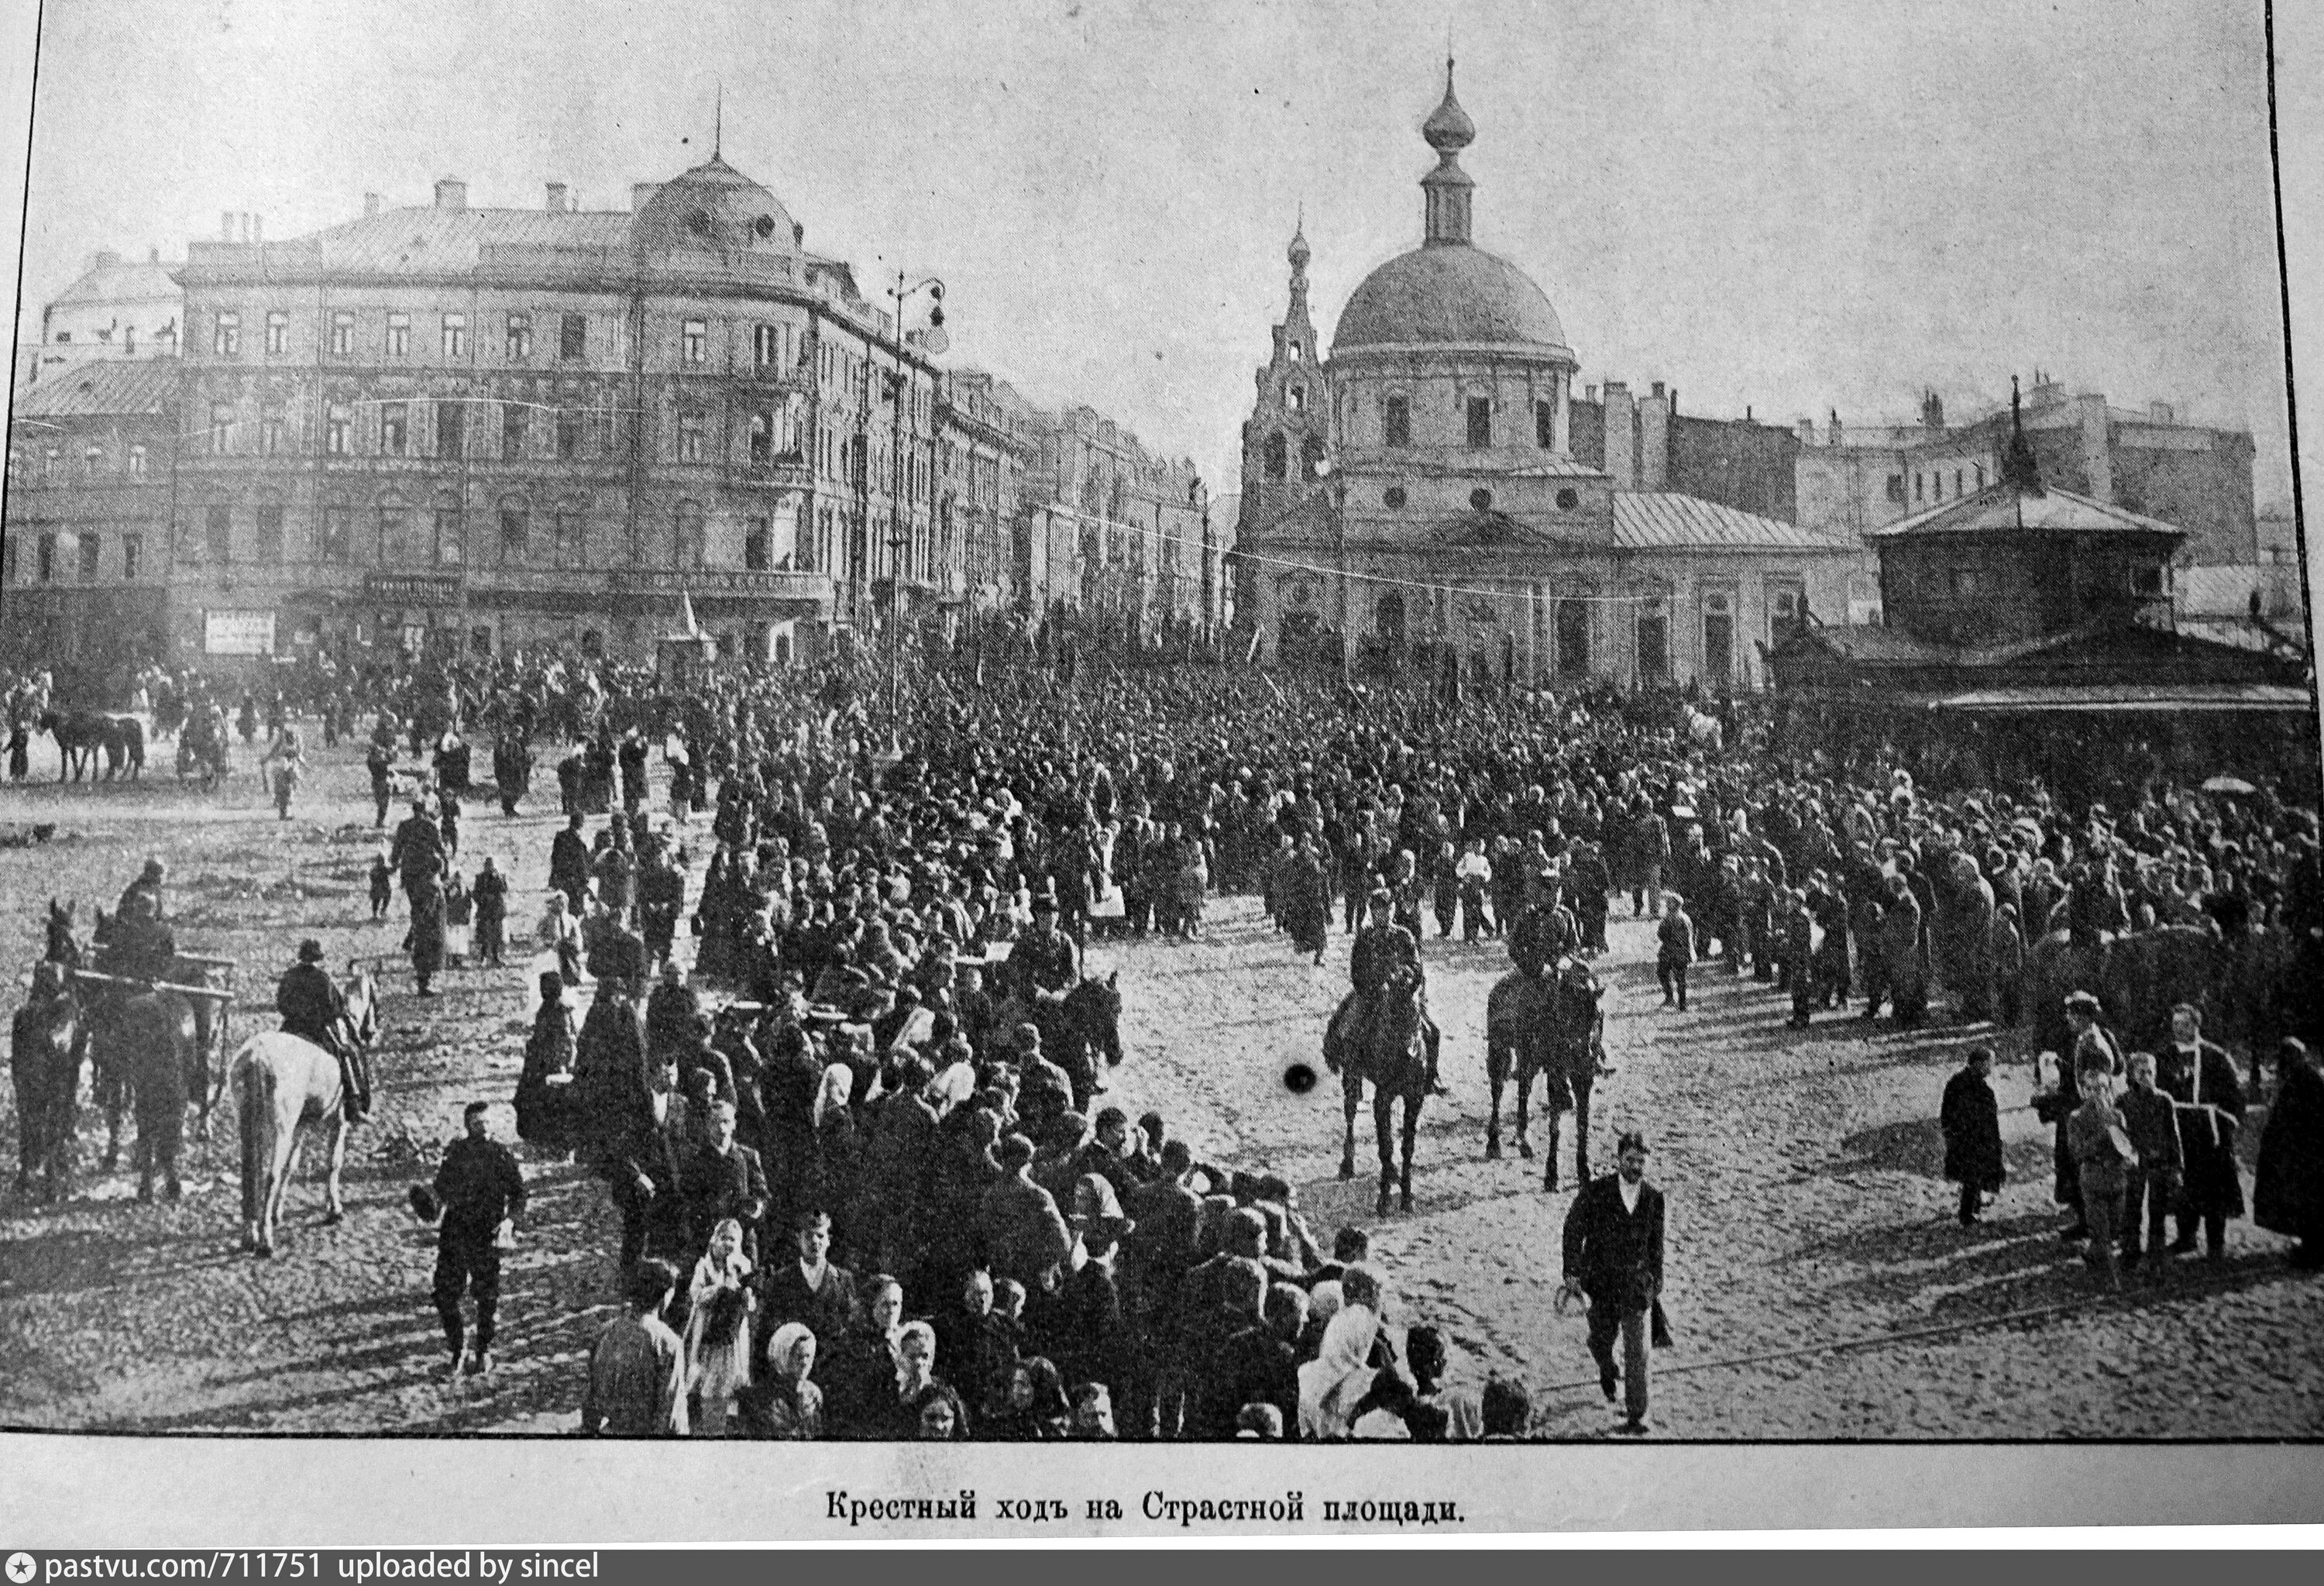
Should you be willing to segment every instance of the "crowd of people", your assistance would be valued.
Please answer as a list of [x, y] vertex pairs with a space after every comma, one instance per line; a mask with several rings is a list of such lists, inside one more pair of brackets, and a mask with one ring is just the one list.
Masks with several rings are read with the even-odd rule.
[[[628, 1308], [591, 1359], [586, 1429], [784, 1436], [1471, 1437], [1523, 1433], [1522, 1385], [1447, 1389], [1443, 1337], [1420, 1318], [1398, 1334], [1362, 1229], [1318, 1240], [1281, 1176], [1204, 1163], [1162, 1117], [1105, 1105], [1120, 993], [1083, 973], [1092, 933], [1198, 935], [1207, 896], [1256, 892], [1296, 953], [1322, 961], [1333, 927], [1379, 933], [1355, 959], [1356, 989], [1452, 936], [1499, 937], [1526, 972], [1604, 952], [1610, 912], [1653, 919], [1666, 1000], [1683, 1008], [1691, 969], [1765, 982], [1800, 1026], [1828, 1013], [2034, 1029], [2057, 1053], [2058, 1201], [2104, 1252], [2136, 1240], [2092, 1136], [2160, 1141], [2150, 1091], [2173, 1097], [2179, 1177], [2141, 1154], [2143, 1204], [2208, 1236], [2244, 1207], [2191, 1166], [2187, 1130], [2239, 1118], [2256, 1074], [2111, 1010], [2045, 1006], [2044, 938], [2090, 950], [2172, 927], [2201, 935], [2221, 966], [2212, 1013], [2246, 1055], [2282, 1052], [2280, 1087], [2312, 1080], [2313, 972], [2324, 964], [2324, 896], [2312, 788], [2227, 797], [2153, 783], [2073, 807], [2042, 788], [1927, 788], [1877, 744], [1804, 758], [1774, 752], [1748, 702], [1708, 701], [1721, 729], [1708, 747], [1670, 696], [1436, 694], [1198, 666], [1128, 673], [931, 662], [902, 701], [885, 705], [843, 658], [819, 667], [666, 687], [649, 672], [581, 660], [485, 661], [340, 681], [326, 696], [334, 736], [368, 716], [382, 827], [399, 742], [435, 756], [428, 783], [374, 872], [374, 912], [402, 885], [420, 989], [440, 965], [447, 892], [471, 897], [478, 959], [503, 961], [508, 881], [459, 878], [457, 834], [469, 738], [493, 741], [493, 790], [512, 813], [530, 792], [536, 746], [573, 745], [556, 770], [560, 810], [535, 936], [547, 964], [516, 1098], [519, 1135], [602, 1178], [617, 1215]], [[1608, 1395], [1640, 1429], [1662, 1257], [1657, 1193], [1651, 1279], [1628, 1234], [1620, 1277], [1590, 1277], [1589, 1239], [1568, 1249]], [[1974, 1064], [1945, 1106], [1948, 1164], [1969, 1221], [1998, 1183]], [[2310, 1143], [2289, 1215], [2316, 1244], [2317, 1169]], [[1607, 1181], [1621, 1217], [1646, 1203], [1628, 1172]]]

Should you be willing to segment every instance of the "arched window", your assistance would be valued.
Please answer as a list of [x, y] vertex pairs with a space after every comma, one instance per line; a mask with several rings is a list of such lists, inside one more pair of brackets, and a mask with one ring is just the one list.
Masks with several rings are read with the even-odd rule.
[[465, 535], [464, 514], [457, 496], [448, 493], [437, 496], [432, 506], [435, 563], [439, 566], [458, 567], [465, 563]]
[[1264, 475], [1270, 481], [1281, 481], [1286, 477], [1288, 448], [1286, 437], [1282, 431], [1275, 431], [1268, 437], [1264, 449]]
[[377, 508], [377, 553], [379, 565], [389, 569], [425, 565], [429, 558], [423, 555], [412, 525], [411, 515], [398, 497], [390, 493], [380, 498]]
[[1310, 436], [1304, 439], [1302, 446], [1302, 477], [1311, 482], [1322, 476], [1322, 467], [1325, 456], [1325, 447], [1319, 437]]
[[1391, 591], [1379, 596], [1375, 606], [1375, 633], [1378, 638], [1390, 643], [1402, 643], [1406, 631], [1406, 609], [1401, 593]]
[[1591, 667], [1591, 604], [1587, 598], [1571, 597], [1557, 600], [1554, 615], [1556, 669], [1562, 677], [1577, 677], [1588, 674]]
[[1390, 448], [1402, 448], [1410, 447], [1410, 406], [1408, 398], [1399, 393], [1387, 397], [1384, 409], [1384, 444]]
[[317, 528], [316, 558], [320, 561], [332, 564], [346, 564], [353, 558], [352, 512], [345, 493], [334, 492], [325, 496], [319, 508]]

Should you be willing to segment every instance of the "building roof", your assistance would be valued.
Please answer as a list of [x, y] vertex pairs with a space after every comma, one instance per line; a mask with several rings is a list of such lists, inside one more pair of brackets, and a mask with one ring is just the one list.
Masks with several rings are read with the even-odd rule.
[[181, 293], [171, 272], [179, 267], [153, 263], [125, 263], [103, 255], [98, 262], [52, 299], [49, 307], [177, 299]]
[[1983, 648], [1958, 645], [1919, 637], [1900, 629], [1874, 624], [1817, 624], [1805, 628], [1790, 643], [1818, 646], [1844, 659], [1868, 666], [1908, 667], [1931, 665], [1993, 666], [2024, 659], [2043, 650], [2087, 639], [2102, 627], [2094, 621], [2057, 633]]
[[2173, 684], [2043, 685], [1980, 690], [1937, 699], [1936, 710], [1975, 715], [2181, 713], [2313, 713], [2317, 705], [2312, 691], [2302, 687], [2252, 682], [2196, 682]]
[[1613, 545], [1619, 549], [1798, 553], [1829, 555], [1853, 554], [1858, 548], [1849, 539], [1674, 492], [1617, 492], [1613, 497]]
[[1886, 541], [1937, 534], [2043, 532], [2051, 534], [2126, 533], [2164, 537], [2176, 543], [2185, 538], [2183, 531], [2163, 521], [2074, 493], [2052, 488], [2038, 492], [2023, 491], [2006, 480], [1971, 495], [1913, 515], [1865, 535], [1868, 541]]
[[1423, 345], [1531, 346], [1570, 355], [1560, 320], [1543, 290], [1513, 263], [1466, 244], [1437, 244], [1406, 253], [1376, 268], [1356, 289], [1342, 309], [1334, 335], [1333, 352], [1362, 346]]
[[82, 417], [158, 414], [168, 410], [178, 372], [174, 360], [125, 360], [93, 361], [75, 365], [19, 389], [14, 395], [15, 412], [22, 417]]

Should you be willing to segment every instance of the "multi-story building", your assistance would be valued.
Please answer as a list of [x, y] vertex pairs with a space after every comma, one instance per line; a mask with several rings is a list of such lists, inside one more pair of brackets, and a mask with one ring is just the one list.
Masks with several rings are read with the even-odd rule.
[[0, 668], [38, 667], [100, 676], [121, 672], [167, 652], [168, 539], [174, 491], [177, 370], [170, 361], [138, 359], [59, 367], [15, 394], [8, 459], [7, 521], [0, 539]]
[[967, 607], [982, 613], [1006, 609], [1013, 604], [1015, 535], [1025, 490], [1026, 469], [1038, 442], [1037, 410], [1009, 383], [984, 371], [960, 370], [945, 375], [938, 401], [941, 567], [956, 570]]
[[1172, 623], [1218, 623], [1221, 553], [1210, 526], [1206, 489], [1189, 459], [1167, 460], [1148, 450], [1130, 430], [1084, 405], [1040, 417], [1017, 531], [1014, 561], [1015, 604], [1032, 618], [1071, 613], [1082, 622], [1130, 642], [1151, 642]]
[[462, 182], [438, 181], [432, 206], [389, 208], [369, 197], [364, 217], [301, 238], [194, 243], [181, 273], [187, 339], [176, 373], [169, 529], [148, 550], [165, 588], [166, 650], [189, 659], [270, 626], [275, 650], [383, 645], [440, 652], [496, 650], [551, 642], [645, 658], [689, 607], [732, 654], [781, 660], [813, 649], [832, 628], [936, 609], [964, 583], [936, 510], [941, 374], [921, 345], [860, 291], [847, 264], [815, 254], [775, 195], [716, 158], [668, 182], [637, 186], [628, 211], [581, 211], [552, 183], [540, 209], [471, 208]]
[[[2248, 432], [2183, 423], [2168, 402], [2136, 410], [2112, 407], [2100, 393], [2071, 394], [2064, 383], [2039, 374], [2023, 399], [2022, 426], [2046, 477], [2055, 485], [2127, 511], [2170, 521], [2188, 537], [2178, 556], [2182, 565], [2249, 565], [2261, 560], [2254, 499], [2254, 440]], [[1810, 526], [1861, 536], [1931, 508], [1976, 494], [1998, 478], [2012, 430], [2011, 411], [2004, 407], [1966, 424], [1948, 426], [1942, 401], [1932, 392], [1924, 396], [1918, 424], [1844, 427], [1836, 411], [1821, 431], [1812, 419], [1800, 421], [1796, 458], [1798, 519]]]
[[[83, 273], [42, 309], [39, 343], [18, 348], [13, 383], [21, 391], [43, 375], [84, 364], [175, 356], [178, 350], [183, 294], [173, 275], [177, 266], [161, 263], [156, 249], [144, 263], [126, 262], [115, 251], [97, 252]], [[244, 225], [254, 225], [254, 217], [241, 217]], [[230, 229], [236, 217], [228, 215], [225, 222]]]

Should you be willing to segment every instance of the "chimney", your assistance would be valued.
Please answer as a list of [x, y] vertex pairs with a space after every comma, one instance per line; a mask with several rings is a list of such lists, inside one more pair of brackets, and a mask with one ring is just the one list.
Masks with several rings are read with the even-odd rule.
[[150, 247], [149, 252], [149, 263], [159, 264], [159, 247]]
[[568, 207], [567, 185], [559, 182], [546, 183], [546, 207], [549, 213], [566, 213]]
[[233, 211], [222, 211], [221, 216], [220, 242], [230, 244], [235, 241], [235, 218]]
[[111, 250], [100, 250], [93, 254], [88, 268], [92, 270], [117, 266], [122, 262], [118, 253]]
[[1637, 488], [1635, 453], [1636, 410], [1627, 383], [1609, 382], [1604, 384], [1603, 466], [1617, 490], [1628, 491]]
[[1599, 388], [1595, 383], [1585, 385], [1583, 401], [1588, 404], [1596, 405], [1599, 401]]
[[1797, 421], [1796, 430], [1803, 447], [1812, 447], [1817, 444], [1815, 425], [1812, 417], [1805, 417]]
[[253, 240], [252, 216], [250, 212], [239, 212], [240, 239], [243, 244], [249, 245]]
[[1660, 491], [1667, 488], [1671, 433], [1672, 404], [1662, 382], [1655, 382], [1650, 388], [1650, 396], [1639, 404], [1638, 488], [1643, 491]]
[[381, 213], [383, 205], [381, 195], [374, 191], [364, 194], [364, 215], [367, 217], [375, 217]]
[[1829, 445], [1835, 447], [1841, 447], [1844, 443], [1844, 433], [1840, 418], [1834, 408], [1830, 411], [1829, 430]]
[[466, 207], [466, 184], [458, 179], [446, 178], [438, 180], [434, 186], [434, 204], [437, 208], [448, 210], [459, 210]]
[[2111, 457], [2106, 398], [2100, 393], [2085, 393], [2077, 399], [2080, 427], [2083, 469], [2088, 493], [2092, 499], [2111, 504], [2114, 499], [2111, 475]]
[[1921, 416], [1923, 428], [1932, 430], [1941, 430], [1945, 428], [1942, 401], [1940, 396], [1932, 390], [1924, 393]]
[[2153, 422], [2167, 425], [2175, 423], [2175, 410], [2171, 403], [2163, 401], [2153, 401], [2149, 403], [2149, 417]]
[[656, 182], [638, 182], [632, 185], [632, 211], [641, 211], [659, 190], [662, 184]]
[[254, 244], [263, 244], [263, 214], [253, 214], [251, 217], [251, 239]]

